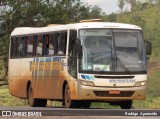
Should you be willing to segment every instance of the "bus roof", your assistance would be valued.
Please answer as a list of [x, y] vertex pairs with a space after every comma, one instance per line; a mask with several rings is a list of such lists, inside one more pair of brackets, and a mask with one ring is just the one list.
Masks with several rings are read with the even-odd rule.
[[135, 29], [140, 30], [142, 29], [138, 26], [129, 24], [120, 23], [104, 22], [84, 22], [80, 23], [69, 24], [63, 25], [50, 25], [47, 27], [21, 27], [15, 28], [11, 34], [11, 36], [26, 35], [31, 34], [46, 33], [52, 32], [55, 31], [59, 31], [71, 29], [75, 29], [75, 30], [79, 29], [83, 29], [98, 28], [105, 28], [120, 29]]

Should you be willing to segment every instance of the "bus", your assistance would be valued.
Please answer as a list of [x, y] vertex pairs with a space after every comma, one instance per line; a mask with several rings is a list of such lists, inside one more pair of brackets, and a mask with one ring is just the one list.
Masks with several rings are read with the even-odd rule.
[[119, 105], [123, 109], [131, 109], [133, 100], [145, 100], [146, 94], [147, 68], [147, 56], [151, 54], [151, 43], [144, 41], [142, 29], [138, 26], [129, 24], [120, 23], [104, 22], [96, 20], [82, 20], [81, 22], [69, 24], [54, 24], [44, 27], [21, 27], [15, 28], [11, 34], [10, 40], [8, 77], [9, 89], [10, 94], [22, 99], [28, 99], [29, 106], [36, 107], [45, 107], [47, 103], [47, 100], [61, 101], [63, 106], [70, 108], [89, 108], [92, 102], [106, 102], [112, 105]]

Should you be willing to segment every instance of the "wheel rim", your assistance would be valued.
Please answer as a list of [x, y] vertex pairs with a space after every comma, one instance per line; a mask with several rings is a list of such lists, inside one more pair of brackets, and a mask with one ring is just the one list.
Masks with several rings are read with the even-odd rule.
[[65, 104], [68, 108], [69, 107], [70, 101], [70, 92], [68, 84], [67, 83], [65, 90]]

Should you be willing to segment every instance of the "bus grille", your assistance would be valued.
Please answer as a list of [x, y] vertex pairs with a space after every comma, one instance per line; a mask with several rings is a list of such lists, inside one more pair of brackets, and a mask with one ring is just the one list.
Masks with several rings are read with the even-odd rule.
[[134, 93], [136, 91], [121, 91], [120, 94], [109, 94], [109, 91], [94, 91], [94, 94], [99, 97], [131, 97]]

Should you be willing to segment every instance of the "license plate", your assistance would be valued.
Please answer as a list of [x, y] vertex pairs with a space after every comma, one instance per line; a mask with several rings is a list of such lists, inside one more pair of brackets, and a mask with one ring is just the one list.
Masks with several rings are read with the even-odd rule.
[[120, 91], [118, 90], [111, 90], [110, 89], [109, 94], [120, 94]]

